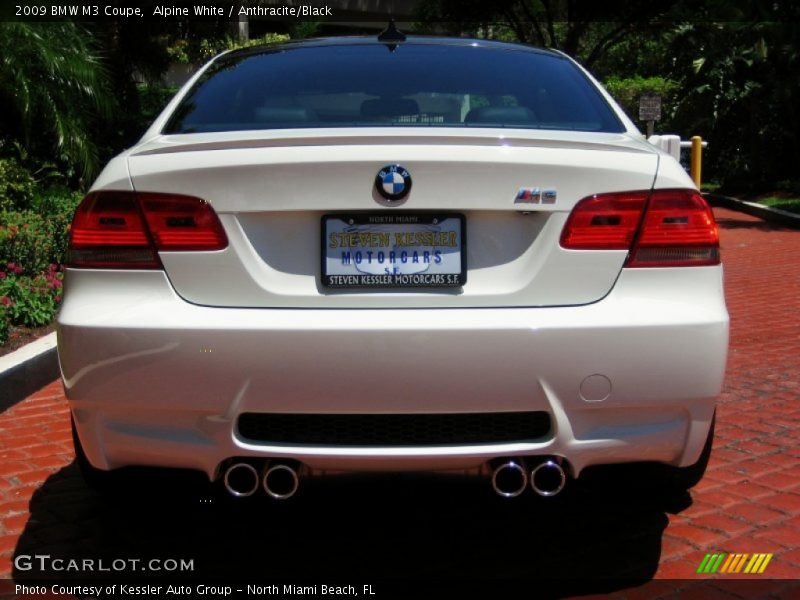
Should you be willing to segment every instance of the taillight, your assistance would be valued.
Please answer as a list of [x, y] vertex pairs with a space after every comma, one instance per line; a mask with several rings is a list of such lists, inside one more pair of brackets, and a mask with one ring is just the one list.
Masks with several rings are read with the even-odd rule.
[[157, 250], [162, 251], [203, 251], [224, 249], [227, 245], [227, 238], [216, 214], [208, 203], [198, 198], [160, 194], [144, 193], [137, 195], [138, 199]]
[[647, 192], [632, 192], [597, 195], [584, 199], [577, 204], [570, 215], [561, 236], [561, 245], [567, 249], [596, 250], [629, 249], [637, 231], [648, 194]]
[[227, 238], [216, 214], [206, 202], [198, 198], [171, 194], [139, 193], [127, 191], [102, 191], [90, 193], [79, 205], [71, 226], [68, 265], [75, 268], [116, 268], [153, 269], [162, 268], [157, 252], [162, 251], [184, 251], [221, 250], [227, 246]]
[[561, 247], [579, 250], [598, 250], [625, 249], [630, 251], [625, 267], [699, 266], [720, 264], [718, 232], [712, 212], [700, 194], [691, 190], [657, 190], [652, 192], [647, 191], [596, 195], [580, 201], [570, 214], [561, 236]]
[[68, 262], [69, 267], [100, 268], [140, 268], [145, 269], [160, 268], [160, 263], [147, 231], [134, 192], [99, 192], [89, 194], [78, 207], [71, 226]]
[[651, 196], [640, 232], [626, 263], [626, 267], [650, 267], [715, 265], [720, 263], [718, 231], [712, 211], [701, 195], [690, 190], [657, 190]]

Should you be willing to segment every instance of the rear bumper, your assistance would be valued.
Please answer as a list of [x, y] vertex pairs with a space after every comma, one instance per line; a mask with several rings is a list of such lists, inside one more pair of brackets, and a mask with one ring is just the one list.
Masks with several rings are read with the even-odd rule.
[[[588, 465], [650, 460], [681, 466], [694, 463], [702, 451], [724, 375], [729, 321], [724, 303], [721, 266], [696, 268], [624, 270], [611, 293], [599, 302], [579, 307], [462, 309], [351, 310], [211, 308], [189, 304], [175, 294], [164, 272], [69, 271], [65, 301], [58, 319], [59, 354], [66, 393], [89, 461], [102, 470], [138, 464], [199, 469], [213, 479], [222, 460], [244, 456], [297, 459], [313, 470], [457, 470], [477, 468], [493, 457], [555, 455], [566, 458], [575, 476]], [[236, 417], [245, 412], [310, 413], [463, 413], [548, 411], [552, 420], [552, 435], [530, 442], [413, 447], [345, 447], [252, 443], [238, 437]]]

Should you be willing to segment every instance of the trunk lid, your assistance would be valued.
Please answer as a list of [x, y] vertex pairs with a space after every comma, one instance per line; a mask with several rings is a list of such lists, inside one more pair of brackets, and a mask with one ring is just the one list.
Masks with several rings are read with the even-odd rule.
[[[627, 251], [570, 251], [559, 247], [559, 236], [570, 210], [581, 199], [597, 193], [651, 189], [658, 167], [658, 152], [626, 134], [501, 130], [425, 130], [411, 132], [388, 128], [354, 131], [269, 131], [158, 136], [134, 148], [127, 157], [133, 186], [135, 190], [200, 196], [216, 210], [230, 240], [229, 248], [218, 252], [161, 252], [162, 263], [177, 292], [189, 302], [212, 306], [342, 308], [527, 306], [577, 305], [596, 301], [609, 293], [626, 259]], [[341, 289], [322, 285], [323, 216], [340, 213], [350, 216], [395, 215], [464, 215], [466, 283], [458, 287]], [[396, 206], [387, 206], [375, 189], [375, 176], [383, 167], [397, 163], [406, 168], [414, 181], [408, 197]], [[556, 191], [553, 203], [531, 203], [515, 200], [521, 188]]]

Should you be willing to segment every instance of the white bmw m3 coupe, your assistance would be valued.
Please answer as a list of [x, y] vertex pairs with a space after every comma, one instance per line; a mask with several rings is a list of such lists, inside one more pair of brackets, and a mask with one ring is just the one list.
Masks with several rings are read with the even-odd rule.
[[152, 466], [200, 470], [235, 496], [292, 497], [305, 477], [327, 472], [449, 471], [482, 474], [500, 496], [555, 495], [592, 465], [651, 462], [675, 484], [688, 488], [701, 478], [710, 454], [715, 408], [725, 368], [729, 331], [714, 215], [678, 162], [648, 143], [616, 103], [588, 73], [563, 53], [520, 45], [469, 39], [361, 37], [312, 40], [230, 52], [216, 57], [183, 87], [137, 144], [111, 160], [77, 210], [72, 227], [65, 299], [58, 320], [58, 346], [64, 385], [70, 405], [78, 462], [86, 478], [96, 482], [122, 466]]

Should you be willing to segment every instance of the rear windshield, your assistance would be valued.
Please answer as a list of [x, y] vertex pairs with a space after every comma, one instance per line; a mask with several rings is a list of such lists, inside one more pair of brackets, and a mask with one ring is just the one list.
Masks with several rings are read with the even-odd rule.
[[404, 43], [392, 51], [384, 44], [363, 44], [277, 48], [254, 54], [223, 56], [211, 66], [175, 110], [163, 133], [184, 133], [299, 128], [370, 127], [378, 126], [501, 127], [609, 132], [624, 132], [623, 126], [592, 83], [569, 60], [544, 52], [463, 45]]

